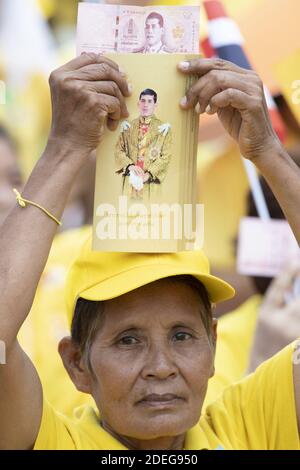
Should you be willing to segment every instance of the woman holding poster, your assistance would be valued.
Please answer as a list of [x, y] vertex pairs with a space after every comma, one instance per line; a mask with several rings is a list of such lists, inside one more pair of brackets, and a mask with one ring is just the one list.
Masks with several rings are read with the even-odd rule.
[[[222, 397], [200, 416], [208, 381], [214, 372], [214, 354], [216, 343], [216, 323], [212, 316], [212, 304], [229, 298], [234, 294], [233, 289], [223, 281], [210, 275], [207, 259], [201, 251], [175, 254], [94, 253], [88, 240], [70, 272], [67, 287], [68, 311], [71, 335], [60, 342], [59, 351], [71, 379], [77, 388], [94, 396], [96, 408], [85, 407], [77, 411], [72, 420], [51, 409], [45, 397], [36, 370], [17, 342], [18, 332], [29, 311], [63, 210], [75, 176], [87, 157], [100, 144], [106, 124], [113, 131], [121, 119], [129, 118], [125, 100], [130, 94], [127, 83], [115, 63], [101, 55], [84, 54], [52, 73], [50, 81], [53, 107], [53, 122], [46, 150], [37, 164], [21, 196], [17, 193], [17, 204], [2, 226], [0, 238], [0, 279], [1, 299], [0, 322], [1, 341], [6, 345], [6, 365], [0, 365], [0, 449], [191, 449], [299, 449], [300, 401], [300, 379], [299, 342], [290, 345], [244, 381], [227, 389]], [[182, 73], [198, 75], [198, 81], [182, 99], [181, 104], [184, 110], [199, 105], [202, 112], [216, 113], [228, 132], [238, 142], [242, 155], [253, 161], [267, 179], [279, 201], [297, 237], [300, 242], [300, 171], [287, 154], [276, 137], [269, 120], [261, 82], [256, 74], [220, 60], [198, 60], [178, 64]], [[107, 94], [107, 81], [115, 82], [115, 95]]]

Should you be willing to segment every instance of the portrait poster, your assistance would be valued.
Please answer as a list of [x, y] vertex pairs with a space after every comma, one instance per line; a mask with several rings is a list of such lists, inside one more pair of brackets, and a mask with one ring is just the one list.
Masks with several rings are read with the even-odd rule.
[[197, 77], [187, 77], [176, 69], [180, 61], [196, 57], [179, 54], [172, 55], [114, 54], [109, 57], [117, 63], [127, 75], [128, 81], [132, 84], [133, 90], [132, 95], [126, 101], [130, 117], [121, 120], [116, 131], [107, 130], [97, 153], [97, 162], [93, 233], [93, 249], [101, 251], [148, 252], [174, 252], [192, 248], [196, 235], [193, 230], [196, 216], [196, 169], [199, 116], [194, 110], [183, 111], [178, 104]]

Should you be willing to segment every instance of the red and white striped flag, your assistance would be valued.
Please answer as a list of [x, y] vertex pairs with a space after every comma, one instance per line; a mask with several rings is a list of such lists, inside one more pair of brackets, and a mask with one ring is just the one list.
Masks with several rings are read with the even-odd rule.
[[[208, 20], [208, 38], [201, 42], [201, 46], [207, 58], [216, 56], [225, 60], [230, 61], [241, 67], [248, 69], [252, 69], [251, 65], [243, 49], [244, 40], [238, 26], [233, 19], [229, 18], [223, 5], [220, 0], [204, 0], [204, 6]], [[275, 102], [268, 89], [265, 86], [265, 94], [270, 116], [274, 129], [282, 142], [286, 137], [286, 129]]]
[[217, 53], [216, 52], [212, 46], [210, 41], [208, 37], [205, 38], [200, 41], [200, 48], [204, 54], [206, 58], [212, 58], [217, 57]]

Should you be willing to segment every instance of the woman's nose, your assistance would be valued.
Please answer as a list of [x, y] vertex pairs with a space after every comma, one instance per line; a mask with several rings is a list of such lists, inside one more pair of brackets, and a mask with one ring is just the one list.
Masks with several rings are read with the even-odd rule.
[[174, 377], [178, 374], [178, 368], [174, 356], [170, 350], [166, 345], [156, 344], [151, 347], [148, 352], [145, 364], [143, 370], [143, 378], [154, 378], [165, 379], [173, 376]]

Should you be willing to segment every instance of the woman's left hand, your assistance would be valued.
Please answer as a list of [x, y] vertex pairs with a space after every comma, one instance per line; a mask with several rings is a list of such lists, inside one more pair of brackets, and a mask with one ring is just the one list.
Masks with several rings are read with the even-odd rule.
[[184, 74], [196, 75], [200, 78], [189, 90], [181, 103], [182, 108], [187, 109], [197, 106], [196, 110], [201, 113], [206, 112], [210, 114], [217, 113], [221, 122], [227, 131], [238, 143], [241, 153], [245, 158], [253, 161], [265, 153], [277, 149], [281, 145], [271, 123], [264, 93], [264, 89], [262, 81], [254, 71], [243, 69], [232, 63], [221, 59], [197, 59], [187, 62], [181, 62], [178, 67]]

